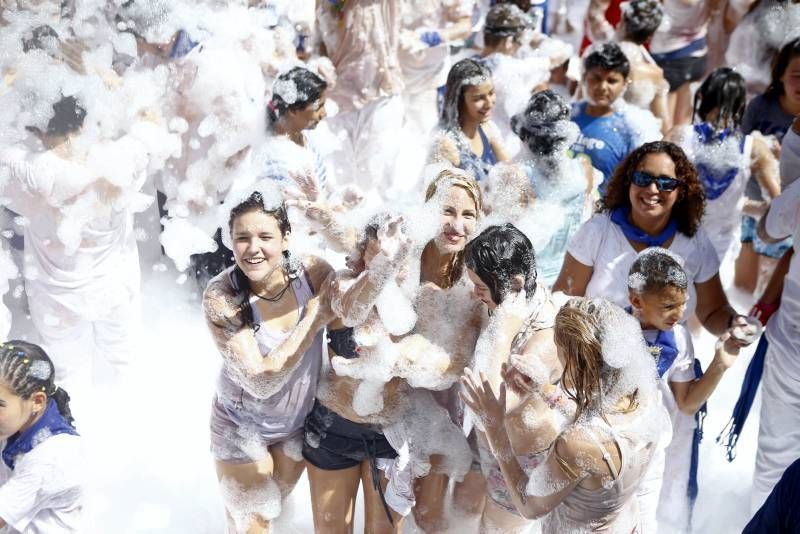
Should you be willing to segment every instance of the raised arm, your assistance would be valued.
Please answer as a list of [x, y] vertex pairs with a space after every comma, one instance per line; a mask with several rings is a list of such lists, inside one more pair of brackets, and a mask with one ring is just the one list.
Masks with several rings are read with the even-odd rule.
[[732, 341], [729, 335], [725, 334], [718, 342], [713, 360], [708, 367], [702, 377], [693, 381], [683, 382], [669, 382], [678, 407], [683, 413], [693, 416], [709, 398], [718, 385], [725, 372], [734, 364], [740, 350]]

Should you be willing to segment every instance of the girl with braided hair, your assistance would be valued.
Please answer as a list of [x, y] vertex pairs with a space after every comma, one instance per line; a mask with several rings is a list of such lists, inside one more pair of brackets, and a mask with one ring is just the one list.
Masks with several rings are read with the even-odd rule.
[[53, 363], [41, 347], [25, 341], [14, 340], [0, 344], [0, 446], [2, 450], [2, 461], [0, 465], [0, 528], [7, 527], [9, 533], [28, 532], [80, 532], [83, 492], [81, 444], [69, 406], [69, 395], [55, 384], [55, 369]]

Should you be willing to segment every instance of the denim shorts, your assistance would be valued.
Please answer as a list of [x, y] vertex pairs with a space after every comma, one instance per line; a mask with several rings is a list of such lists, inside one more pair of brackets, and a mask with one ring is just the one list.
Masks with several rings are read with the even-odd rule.
[[792, 245], [792, 239], [788, 238], [776, 243], [765, 243], [757, 236], [757, 227], [758, 221], [750, 216], [742, 215], [741, 236], [741, 243], [752, 243], [754, 251], [760, 255], [776, 259], [780, 259]]

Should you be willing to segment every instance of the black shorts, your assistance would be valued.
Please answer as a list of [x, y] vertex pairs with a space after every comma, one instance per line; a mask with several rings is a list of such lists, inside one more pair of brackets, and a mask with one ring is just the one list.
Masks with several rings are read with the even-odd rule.
[[368, 459], [373, 463], [376, 458], [393, 459], [397, 457], [397, 453], [382, 434], [374, 426], [352, 422], [344, 418], [315, 401], [314, 407], [305, 420], [305, 433], [302, 452], [305, 459], [315, 467], [326, 470], [338, 470], [356, 466]]
[[683, 83], [698, 81], [702, 79], [706, 70], [707, 54], [697, 57], [690, 56], [681, 58], [661, 60], [656, 59], [657, 64], [662, 68], [664, 76], [669, 85], [670, 92], [677, 90]]

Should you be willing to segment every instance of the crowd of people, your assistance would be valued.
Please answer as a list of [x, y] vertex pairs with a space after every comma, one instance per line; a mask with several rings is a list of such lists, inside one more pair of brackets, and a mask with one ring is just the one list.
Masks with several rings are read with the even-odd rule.
[[[731, 452], [758, 387], [762, 396], [749, 532], [800, 532], [796, 503], [800, 476], [800, 268], [791, 247], [800, 230], [800, 3], [794, 0], [498, 0], [30, 1], [0, 1], [0, 184], [2, 203], [0, 350], [0, 527], [9, 532], [84, 532], [85, 471], [79, 424], [97, 355], [122, 374], [133, 357], [141, 312], [140, 248], [154, 242], [193, 288], [221, 365], [210, 409], [209, 440], [229, 533], [274, 532], [284, 504], [305, 472], [316, 533], [352, 533], [358, 493], [362, 494], [364, 532], [564, 532], [691, 532], [706, 403], [745, 348], [757, 344], [734, 416]], [[136, 224], [151, 205], [160, 218], [152, 236]], [[718, 339], [712, 355], [694, 350], [703, 329]], [[735, 310], [728, 296], [746, 294], [752, 310]], [[24, 322], [34, 330], [32, 339], [8, 339]]]

